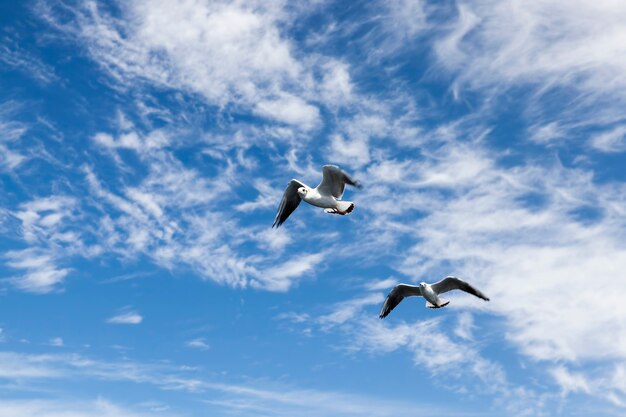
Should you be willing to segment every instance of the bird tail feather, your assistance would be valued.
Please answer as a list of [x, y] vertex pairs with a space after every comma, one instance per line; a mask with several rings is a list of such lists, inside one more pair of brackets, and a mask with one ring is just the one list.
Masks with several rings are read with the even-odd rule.
[[427, 301], [426, 302], [426, 307], [434, 309], [440, 308], [444, 307], [449, 304], [450, 301], [448, 300], [442, 299], [438, 299], [440, 300], [438, 305], [432, 304], [431, 302]]
[[351, 213], [354, 209], [355, 206], [354, 203], [347, 201], [338, 201], [337, 204], [337, 208], [339, 212], [339, 214], [346, 214]]

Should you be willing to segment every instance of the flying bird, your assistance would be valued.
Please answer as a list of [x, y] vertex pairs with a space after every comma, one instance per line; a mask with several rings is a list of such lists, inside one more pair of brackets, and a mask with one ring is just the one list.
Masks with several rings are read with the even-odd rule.
[[449, 276], [436, 283], [430, 284], [422, 282], [417, 286], [405, 284], [400, 284], [394, 287], [387, 296], [382, 306], [379, 317], [384, 319], [405, 297], [416, 296], [423, 296], [426, 300], [426, 307], [431, 308], [440, 308], [449, 304], [449, 301], [439, 297], [439, 294], [454, 290], [462, 290], [486, 301], [490, 299], [480, 291], [461, 279], [451, 276]]
[[292, 179], [285, 190], [272, 227], [280, 227], [291, 214], [298, 206], [302, 200], [314, 206], [324, 208], [326, 213], [344, 215], [352, 212], [355, 206], [353, 202], [345, 201], [341, 200], [346, 184], [362, 189], [361, 183], [335, 165], [323, 165], [323, 176], [322, 180], [318, 186], [314, 188], [309, 187], [298, 180]]

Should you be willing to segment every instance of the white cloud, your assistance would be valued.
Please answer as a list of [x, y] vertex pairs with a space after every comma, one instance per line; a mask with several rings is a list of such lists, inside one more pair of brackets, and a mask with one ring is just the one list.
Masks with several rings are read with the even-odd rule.
[[[626, 313], [623, 309], [607, 310], [602, 307], [607, 300], [590, 300], [577, 289], [585, 286], [591, 276], [601, 277], [601, 283], [594, 279], [607, 293], [607, 297], [626, 295], [614, 282], [621, 266], [615, 260], [622, 259], [624, 250], [616, 231], [625, 227], [617, 213], [603, 212], [598, 220], [587, 226], [568, 213], [592, 203], [594, 199], [603, 199], [603, 210], [608, 210], [612, 191], [593, 190], [585, 173], [557, 168], [550, 173], [534, 168], [506, 172], [493, 168], [466, 177], [467, 189], [460, 183], [456, 189], [459, 197], [447, 199], [447, 204], [415, 224], [422, 241], [408, 253], [419, 253], [420, 257], [437, 261], [453, 262], [456, 268], [472, 279], [498, 302], [490, 303], [486, 308], [509, 317], [512, 328], [511, 338], [521, 344], [526, 353], [542, 358], [564, 358], [596, 357], [598, 344], [606, 343], [604, 348], [619, 356], [626, 355], [620, 344], [616, 344], [603, 337], [598, 322], [613, 323]], [[430, 266], [422, 261], [419, 268], [409, 255], [403, 270], [415, 276], [426, 272]], [[540, 193], [546, 200], [543, 207], [534, 208], [523, 200], [531, 192]], [[594, 323], [584, 320], [580, 304], [596, 310]], [[555, 301], [548, 303], [534, 302], [547, 296]], [[588, 343], [591, 333], [594, 340], [593, 344]], [[442, 165], [449, 166], [449, 161], [441, 161]]]
[[72, 212], [76, 204], [75, 198], [60, 196], [53, 196], [46, 198], [40, 198], [21, 204], [21, 210], [14, 214], [22, 223], [24, 239], [29, 242], [34, 242], [38, 240], [46, 240], [61, 236], [61, 223], [66, 218], [72, 217]]
[[[444, 380], [443, 388], [467, 395], [489, 394], [491, 400], [510, 415], [536, 415], [544, 410], [548, 400], [557, 396], [546, 389], [540, 394], [524, 385], [517, 385], [510, 381], [502, 365], [482, 354], [478, 348], [489, 341], [482, 335], [479, 343], [474, 341], [472, 330], [477, 328], [470, 313], [463, 311], [457, 316], [457, 326], [451, 330], [447, 322], [450, 316], [439, 316], [435, 318], [421, 318], [412, 324], [399, 319], [400, 313], [391, 319], [381, 320], [375, 316], [384, 298], [377, 284], [373, 288], [365, 288], [372, 292], [365, 292], [331, 306], [329, 313], [315, 317], [305, 313], [282, 313], [279, 318], [295, 323], [299, 329], [305, 328], [304, 335], [311, 336], [311, 327], [338, 336], [340, 346], [346, 353], [364, 352], [377, 355], [403, 350], [411, 353], [413, 362], [418, 370], [430, 374], [435, 384]], [[423, 303], [418, 308], [431, 312], [423, 307]]]
[[51, 339], [50, 339], [48, 343], [51, 346], [60, 347], [64, 346], [64, 343], [62, 338], [60, 337], [55, 337]]
[[135, 130], [127, 130], [126, 132], [122, 133], [117, 137], [114, 137], [107, 133], [100, 132], [95, 134], [92, 139], [97, 144], [102, 147], [110, 149], [115, 149], [119, 148], [126, 149], [131, 149], [137, 151], [141, 155], [147, 151], [164, 147], [170, 144], [170, 139], [166, 133], [160, 130], [151, 131], [147, 136], [140, 136]]
[[[245, 272], [253, 269], [235, 255], [227, 240], [221, 239], [233, 225], [220, 213], [208, 210], [219, 204], [225, 190], [229, 190], [230, 171], [226, 170], [221, 177], [210, 179], [201, 177], [197, 171], [186, 167], [169, 153], [155, 152], [143, 154], [151, 173], [138, 185], [125, 188], [126, 198], [105, 188], [91, 168], [85, 169], [91, 192], [106, 204], [106, 215], [102, 217], [99, 238], [105, 243], [108, 250], [130, 258], [139, 253], [146, 253], [159, 265], [170, 268], [181, 263], [190, 265], [203, 276], [232, 286], [245, 285]], [[193, 208], [201, 209], [197, 213]]]
[[401, 0], [399, 1], [385, 1], [384, 5], [389, 8], [389, 24], [385, 25], [398, 32], [401, 37], [397, 42], [412, 40], [423, 30], [427, 28], [425, 8], [425, 1], [421, 0]]
[[210, 345], [206, 343], [206, 342], [204, 338], [197, 338], [188, 341], [184, 344], [188, 347], [196, 349], [204, 350], [208, 350], [210, 347]]
[[273, 208], [277, 208], [278, 206], [277, 202], [279, 202], [282, 196], [282, 190], [274, 189], [266, 182], [258, 179], [253, 182], [254, 187], [258, 192], [258, 197], [253, 201], [246, 201], [235, 206], [235, 210], [241, 211], [245, 213], [260, 209]]
[[[26, 75], [31, 77], [42, 84], [48, 84], [58, 80], [56, 75], [54, 69], [37, 57], [22, 48], [15, 42], [10, 42], [14, 45], [0, 45], [0, 62], [5, 66], [22, 72]], [[8, 37], [3, 40], [8, 42]]]
[[610, 120], [622, 117], [618, 110], [626, 100], [626, 84], [622, 75], [626, 69], [626, 30], [622, 23], [626, 17], [626, 9], [621, 1], [603, 0], [591, 2], [583, 0], [561, 0], [555, 1], [533, 0], [522, 3], [512, 0], [459, 0], [457, 20], [435, 46], [440, 63], [457, 74], [457, 87], [468, 87], [497, 95], [516, 86], [528, 86], [539, 96], [556, 88], [566, 88], [566, 95], [554, 99], [565, 103], [563, 113], [567, 118], [575, 114], [579, 123], [599, 123], [602, 118]]
[[473, 317], [470, 312], [464, 312], [458, 315], [458, 321], [457, 325], [454, 330], [455, 335], [462, 339], [469, 340], [473, 340], [473, 330], [475, 327]]
[[330, 328], [344, 323], [355, 318], [362, 311], [363, 307], [370, 305], [378, 305], [382, 303], [384, 299], [381, 294], [377, 293], [375, 294], [369, 294], [360, 298], [356, 298], [349, 300], [342, 301], [334, 306], [331, 313], [318, 317], [317, 322], [324, 328]]
[[[410, 401], [386, 399], [327, 390], [303, 389], [265, 379], [258, 381], [249, 380], [244, 384], [228, 383], [200, 379], [193, 377], [194, 370], [184, 370], [173, 364], [148, 364], [129, 361], [98, 361], [75, 354], [61, 355], [56, 354], [34, 355], [0, 352], [0, 378], [75, 380], [81, 378], [88, 381], [92, 379], [117, 382], [122, 381], [156, 387], [160, 389], [181, 391], [185, 398], [203, 401], [214, 409], [243, 416], [255, 416], [262, 415], [283, 416], [304, 415], [315, 417], [334, 415], [349, 416], [368, 415], [376, 417], [413, 416], [416, 411], [425, 416], [457, 415], [455, 411], [436, 404], [414, 403]], [[73, 411], [77, 417], [143, 416], [130, 409], [123, 410], [107, 401], [92, 408], [84, 408], [86, 404], [76, 400], [73, 392], [73, 405], [32, 399], [27, 401], [6, 399], [0, 400], [0, 412], [17, 412], [16, 416], [74, 417]]]
[[533, 126], [531, 129], [531, 135], [530, 139], [535, 142], [545, 144], [555, 143], [554, 142], [560, 139], [564, 139], [566, 135], [566, 131], [556, 122], [550, 122], [546, 124], [541, 126]]
[[147, 417], [149, 414], [133, 411], [130, 409], [113, 403], [107, 400], [100, 398], [94, 401], [58, 400], [28, 399], [3, 399], [0, 402], [0, 414], [9, 417], [115, 417]]
[[71, 269], [58, 267], [55, 259], [49, 252], [35, 248], [30, 248], [17, 251], [10, 251], [5, 253], [6, 265], [12, 268], [26, 270], [23, 274], [11, 277], [9, 280], [14, 286], [24, 291], [42, 294], [52, 292], [63, 282]]
[[138, 313], [134, 311], [126, 311], [111, 317], [105, 321], [111, 324], [125, 324], [134, 325], [139, 324], [143, 321], [143, 317]]
[[332, 415], [349, 416], [359, 416], [366, 415], [376, 417], [407, 416], [413, 416], [417, 413], [422, 416], [434, 416], [443, 414], [453, 416], [462, 414], [448, 409], [444, 406], [422, 402], [418, 404], [401, 400], [387, 400], [369, 396], [354, 395], [347, 393], [306, 389], [295, 389], [284, 386], [269, 386], [265, 383], [262, 388], [254, 385], [244, 386], [236, 385], [216, 384], [212, 387], [224, 394], [208, 403], [241, 416], [255, 416], [262, 415], [284, 417], [299, 415], [305, 415], [313, 417], [320, 417]]
[[8, 103], [0, 104], [0, 171], [13, 171], [20, 165], [24, 163], [27, 159], [25, 155], [17, 150], [19, 142], [23, 135], [27, 130], [26, 126], [11, 120], [11, 118], [15, 112], [17, 106], [13, 103]]
[[[95, 134], [96, 142], [110, 151], [116, 163], [120, 163], [120, 148], [136, 150], [147, 173], [132, 185], [103, 183], [92, 166], [81, 166], [87, 185], [85, 198], [79, 200], [58, 195], [45, 198], [36, 198], [23, 204], [12, 214], [21, 221], [24, 241], [31, 246], [23, 253], [11, 252], [5, 255], [12, 258], [6, 264], [14, 268], [25, 269], [27, 273], [10, 279], [13, 284], [24, 290], [43, 293], [57, 288], [71, 270], [57, 265], [68, 262], [71, 255], [78, 255], [89, 258], [100, 255], [112, 255], [130, 259], [145, 254], [158, 265], [170, 269], [189, 266], [203, 278], [235, 287], [253, 286], [274, 291], [286, 291], [303, 275], [309, 273], [320, 260], [320, 255], [302, 254], [302, 262], [286, 262], [282, 270], [276, 267], [276, 260], [291, 241], [290, 234], [285, 230], [274, 231], [256, 226], [241, 227], [237, 218], [225, 207], [238, 204], [232, 191], [249, 168], [245, 161], [240, 164], [225, 157], [216, 176], [205, 176], [195, 169], [187, 166], [169, 149], [147, 143], [151, 137], [169, 138], [171, 133], [158, 130], [145, 134], [129, 131], [115, 138], [105, 133]], [[280, 197], [280, 190], [269, 188], [267, 179], [259, 179], [255, 185], [261, 194], [254, 204], [236, 206], [241, 212], [274, 204]], [[251, 242], [264, 251], [251, 258], [237, 253], [238, 247]], [[101, 215], [91, 218], [84, 213], [94, 210]]]
[[394, 72], [395, 68], [390, 68], [389, 63], [395, 57], [412, 50], [423, 40], [422, 36], [434, 27], [429, 21], [427, 13], [428, 9], [432, 9], [432, 4], [424, 0], [379, 0], [358, 5], [364, 8], [358, 12], [350, 14], [348, 19], [343, 19], [335, 21], [328, 25], [328, 29], [316, 41], [320, 43], [324, 41], [331, 43], [337, 39], [345, 38], [360, 57], [356, 59], [363, 59], [368, 72], [373, 68], [380, 69], [378, 65], [385, 66], [384, 71]]
[[298, 324], [301, 323], [305, 323], [309, 321], [310, 320], [310, 316], [308, 314], [304, 313], [286, 312], [287, 313], [282, 313], [276, 316], [276, 318], [282, 320], [286, 320], [290, 322]]
[[352, 140], [345, 140], [342, 136], [337, 134], [331, 138], [331, 147], [330, 152], [332, 155], [333, 159], [346, 164], [356, 166], [361, 166], [367, 164], [370, 160], [370, 151], [367, 140], [366, 138], [356, 138]]
[[[596, 381], [620, 398], [612, 379], [612, 370], [595, 362], [607, 360], [616, 365], [626, 358], [626, 343], [620, 335], [625, 334], [626, 312], [619, 300], [626, 298], [626, 289], [620, 284], [626, 258], [624, 187], [621, 183], [597, 184], [591, 171], [565, 167], [557, 162], [547, 166], [529, 162], [509, 167], [500, 166], [496, 155], [475, 142], [469, 145], [457, 141], [432, 151], [426, 147], [423, 159], [400, 161], [389, 160], [371, 167], [367, 180], [370, 185], [360, 206], [375, 213], [358, 240], [364, 242], [380, 239], [380, 235], [388, 235], [385, 254], [380, 254], [382, 245], [373, 245], [367, 256], [395, 257], [399, 270], [416, 282], [429, 277], [434, 280], [452, 273], [467, 279], [491, 297], [490, 303], [476, 303], [472, 297], [451, 294], [452, 306], [457, 309], [481, 310], [503, 318], [506, 328], [505, 338], [523, 354], [544, 365], [562, 363], [582, 365], [576, 375]], [[467, 341], [472, 341], [471, 320], [462, 320], [456, 328], [456, 335]], [[394, 207], [376, 205], [375, 200], [381, 195], [395, 195]], [[395, 349], [396, 343], [380, 339], [381, 349]], [[590, 287], [601, 289], [599, 296], [591, 296], [583, 290]], [[558, 374], [566, 386], [563, 372]]]
[[307, 103], [299, 97], [284, 94], [278, 98], [259, 101], [256, 105], [254, 110], [256, 114], [285, 123], [298, 126], [303, 130], [309, 130], [315, 127], [319, 122], [319, 110], [315, 107]]
[[94, 141], [100, 145], [109, 148], [119, 148], [140, 149], [140, 140], [136, 133], [132, 132], [122, 135], [116, 139], [109, 134], [105, 133], [97, 133], [93, 138]]
[[[429, 372], [436, 382], [442, 377], [446, 379], [445, 388], [470, 393], [477, 380], [480, 384], [479, 392], [495, 394], [496, 401], [501, 402], [512, 415], [520, 415], [526, 412], [538, 412], [543, 405], [538, 404], [532, 406], [527, 403], [537, 396], [533, 391], [516, 386], [509, 381], [503, 368], [500, 364], [484, 357], [471, 341], [469, 316], [461, 314], [459, 323], [463, 330], [456, 340], [446, 333], [445, 318], [421, 319], [412, 324], [401, 321], [384, 321], [377, 319], [370, 309], [364, 310], [368, 306], [381, 304], [383, 299], [381, 293], [371, 293], [340, 302], [331, 308], [331, 313], [314, 318], [303, 316], [304, 321], [316, 323], [322, 331], [332, 331], [343, 335], [343, 347], [349, 352], [363, 351], [375, 354], [389, 353], [401, 349], [411, 352], [414, 364], [420, 369]], [[459, 326], [453, 333], [458, 334]]]
[[350, 104], [354, 99], [353, 89], [354, 89], [349, 71], [349, 66], [343, 62], [335, 61], [330, 61], [322, 65], [324, 72], [320, 88], [320, 92], [325, 100], [322, 100], [331, 107]]
[[[116, 80], [127, 87], [142, 81], [202, 95], [210, 103], [221, 107], [233, 104], [255, 110], [260, 116], [309, 129], [318, 123], [318, 111], [309, 98], [315, 90], [311, 72], [294, 56], [292, 43], [282, 35], [281, 26], [289, 23], [293, 17], [286, 12], [282, 1], [224, 2], [184, 0], [174, 5], [166, 1], [144, 0], [119, 6], [122, 12], [118, 19], [107, 13], [106, 7], [92, 2], [74, 9], [76, 20], [67, 25], [44, 1], [39, 3], [39, 12], [56, 29], [73, 36], [82, 43], [92, 58]], [[103, 144], [114, 145], [108, 137], [99, 137]]]
[[[336, 112], [345, 111], [324, 145], [346, 164], [364, 168], [370, 186], [359, 195], [361, 227], [352, 229], [360, 254], [350, 261], [383, 259], [413, 279], [459, 271], [493, 298], [489, 304], [454, 295], [452, 305], [463, 311], [452, 335], [439, 330], [435, 321], [386, 327], [378, 321], [366, 320], [352, 348], [377, 352], [405, 349], [415, 354], [415, 363], [434, 373], [417, 353], [426, 351], [442, 369], [466, 367], [480, 379], [493, 372], [502, 381], [499, 366], [483, 357], [474, 345], [472, 315], [464, 310], [480, 309], [501, 318], [506, 327], [505, 337], [516, 349], [553, 371], [550, 375], [568, 393], [587, 392], [583, 381], [602, 381], [618, 400], [625, 393], [617, 371], [593, 367], [597, 360], [618, 363], [626, 358], [624, 292], [618, 277], [625, 267], [624, 185], [595, 183], [592, 172], [555, 165], [547, 167], [525, 161], [503, 168], [481, 136], [467, 143], [456, 136], [465, 126], [444, 126], [425, 132], [416, 126], [417, 113], [408, 107], [400, 117], [391, 110], [406, 106], [402, 99], [380, 104], [357, 93], [349, 62], [305, 55], [284, 34], [292, 19], [283, 2], [231, 2], [143, 0], [120, 4], [119, 14], [109, 15], [104, 4], [89, 2], [70, 13], [53, 14], [42, 0], [38, 5], [50, 23], [82, 44], [89, 55], [109, 74], [118, 88], [132, 89], [145, 83], [196, 95], [225, 113], [253, 113], [279, 124], [277, 128], [253, 131], [250, 136], [299, 139], [297, 128], [310, 129], [323, 125], [325, 106]], [[322, 252], [313, 244], [287, 259], [279, 255], [293, 238], [284, 228], [276, 232], [243, 226], [231, 212], [231, 193], [251, 172], [251, 165], [222, 150], [232, 142], [243, 148], [256, 140], [240, 134], [208, 141], [207, 155], [218, 160], [215, 177], [189, 167], [168, 150], [173, 133], [157, 130], [143, 134], [122, 118], [118, 134], [99, 132], [91, 142], [115, 155], [135, 150], [148, 174], [125, 181], [105, 183], [95, 167], [84, 169], [89, 187], [84, 200], [36, 199], [16, 210], [29, 250], [8, 252], [7, 265], [25, 272], [11, 282], [29, 291], [46, 292], [57, 288], [70, 271], [61, 265], [61, 253], [91, 253], [82, 243], [86, 235], [98, 241], [102, 251], [129, 260], [144, 255], [166, 269], [190, 268], [203, 277], [225, 285], [287, 291], [306, 275], [316, 273], [330, 253], [342, 256], [352, 248]], [[587, 116], [599, 124], [624, 115], [624, 6], [615, 0], [583, 1], [554, 1], [473, 0], [459, 2], [458, 21], [436, 29], [444, 34], [434, 47], [441, 64], [457, 76], [453, 89], [459, 96], [466, 87], [494, 96], [518, 86], [527, 87], [532, 101], [555, 89], [567, 90], [566, 120], [532, 115], [531, 141], [551, 144], [572, 130], [572, 114], [581, 115], [580, 107], [609, 103]], [[386, 2], [379, 16], [399, 22], [387, 39], [412, 41], [428, 23], [423, 1]], [[347, 325], [361, 317], [361, 309], [379, 303], [381, 295], [370, 295], [339, 305], [317, 322], [327, 329]], [[268, 187], [272, 180], [263, 178], [255, 184], [260, 196], [253, 202], [236, 202], [235, 209], [241, 213], [273, 207], [281, 193]], [[285, 160], [294, 173], [319, 176], [314, 155], [301, 145], [286, 152]], [[589, 144], [600, 151], [615, 152], [623, 148], [623, 132], [617, 126], [591, 138]], [[13, 169], [24, 163], [24, 156], [2, 138], [0, 148], [0, 167]], [[83, 223], [82, 208], [96, 209], [98, 220], [78, 232], [68, 225]], [[442, 337], [429, 347], [415, 337], [415, 331], [432, 331]], [[553, 364], [591, 364], [576, 374]], [[240, 249], [251, 242], [265, 252], [247, 256]], [[138, 313], [121, 312], [121, 322], [142, 321]], [[580, 291], [593, 281], [603, 294]], [[144, 116], [155, 111], [147, 103], [141, 110]], [[11, 137], [19, 137], [19, 129], [5, 129]], [[392, 281], [370, 285], [378, 290]], [[257, 410], [268, 404], [256, 402]]]
[[8, 171], [12, 171], [27, 159], [21, 154], [10, 149], [4, 144], [0, 143], [0, 168], [3, 168]]
[[273, 267], [258, 272], [257, 276], [250, 282], [251, 287], [262, 288], [271, 291], [283, 292], [288, 290], [296, 283], [296, 279], [309, 272], [314, 272], [316, 267], [324, 258], [324, 254], [318, 253], [316, 254], [297, 255], [293, 258]]
[[620, 125], [606, 132], [598, 134], [592, 136], [590, 143], [592, 147], [600, 151], [610, 153], [626, 151], [626, 126]]
[[49, 358], [47, 355], [27, 355], [11, 352], [0, 352], [0, 378], [11, 379], [34, 378], [53, 378], [61, 376], [63, 373], [47, 363]]
[[8, 280], [16, 287], [25, 291], [37, 293], [47, 293], [58, 289], [72, 269], [62, 266], [72, 255], [79, 255], [89, 258], [100, 253], [100, 248], [97, 244], [89, 245], [82, 240], [83, 231], [81, 222], [75, 221], [82, 217], [78, 210], [78, 201], [72, 197], [54, 195], [50, 197], [36, 198], [22, 203], [17, 210], [9, 213], [22, 224], [20, 230], [22, 239], [28, 245], [25, 249], [8, 251], [4, 254], [5, 264], [14, 269], [24, 270], [21, 274], [12, 277]]
[[390, 277], [385, 279], [368, 282], [365, 286], [366, 289], [372, 291], [383, 290], [387, 290], [394, 287], [398, 283], [397, 279], [393, 277]]
[[291, 234], [287, 231], [282, 228], [280, 229], [265, 229], [258, 232], [255, 236], [256, 239], [259, 243], [262, 248], [273, 251], [276, 251], [280, 253], [284, 251], [284, 250], [293, 240]]
[[569, 371], [564, 366], [560, 366], [549, 370], [558, 385], [562, 387], [563, 396], [571, 392], [583, 392], [589, 394], [591, 391], [589, 385], [584, 376], [578, 374], [574, 374]]

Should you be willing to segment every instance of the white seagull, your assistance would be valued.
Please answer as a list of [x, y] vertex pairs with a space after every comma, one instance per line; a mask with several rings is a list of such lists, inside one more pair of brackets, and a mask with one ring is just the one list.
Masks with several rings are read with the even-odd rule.
[[423, 296], [426, 300], [426, 307], [433, 308], [440, 308], [449, 304], [449, 301], [441, 298], [437, 295], [453, 290], [461, 290], [471, 294], [484, 300], [489, 302], [489, 298], [466, 282], [453, 276], [448, 276], [440, 281], [431, 285], [422, 281], [418, 286], [404, 284], [400, 284], [393, 288], [385, 300], [381, 309], [379, 317], [384, 319], [405, 297], [414, 296]]
[[344, 215], [352, 212], [355, 206], [354, 203], [347, 201], [341, 201], [346, 184], [361, 188], [361, 183], [335, 165], [323, 165], [323, 178], [320, 184], [316, 188], [311, 188], [296, 179], [292, 179], [285, 190], [272, 227], [280, 227], [290, 215], [298, 206], [302, 200], [312, 205], [323, 208], [328, 213]]

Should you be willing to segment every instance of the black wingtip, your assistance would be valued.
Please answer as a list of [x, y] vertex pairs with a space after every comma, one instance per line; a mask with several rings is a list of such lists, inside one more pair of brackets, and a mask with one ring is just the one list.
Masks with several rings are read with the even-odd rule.
[[358, 189], [362, 189], [363, 187], [362, 183], [359, 181], [355, 181], [355, 182], [354, 186]]

